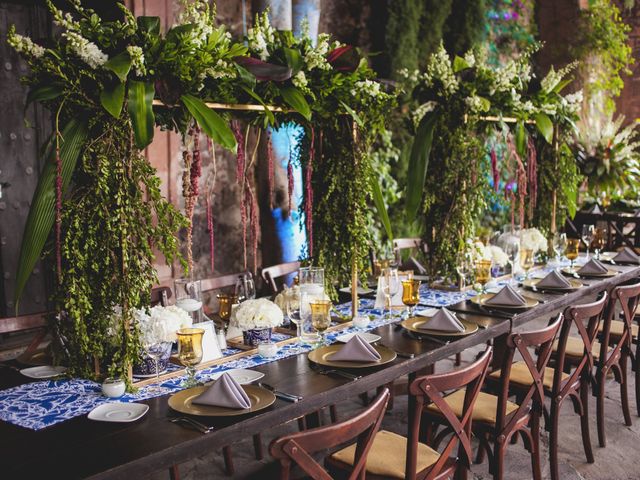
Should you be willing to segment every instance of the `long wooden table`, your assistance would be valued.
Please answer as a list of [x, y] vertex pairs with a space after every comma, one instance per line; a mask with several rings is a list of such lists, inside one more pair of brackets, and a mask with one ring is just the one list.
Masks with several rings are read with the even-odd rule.
[[[565, 295], [546, 294], [530, 292], [532, 296], [542, 301], [539, 305], [510, 319], [493, 317], [482, 313], [461, 314], [463, 318], [483, 326], [476, 333], [445, 345], [426, 340], [420, 341], [409, 337], [394, 325], [387, 325], [373, 331], [382, 337], [380, 343], [403, 353], [414, 353], [414, 358], [398, 357], [394, 362], [378, 369], [363, 372], [362, 378], [353, 381], [313, 371], [304, 353], [254, 368], [266, 374], [263, 380], [281, 390], [304, 396], [297, 404], [279, 400], [272, 406], [254, 415], [230, 420], [205, 422], [217, 427], [211, 433], [204, 435], [169, 422], [167, 418], [173, 414], [167, 404], [167, 396], [146, 400], [151, 409], [141, 421], [128, 424], [95, 423], [82, 416], [40, 431], [33, 431], [0, 421], [0, 478], [48, 478], [137, 478], [205, 454], [269, 428], [311, 413], [321, 408], [387, 384], [408, 373], [412, 378], [416, 372], [454, 354], [492, 339], [503, 339], [513, 328], [563, 309], [569, 305], [584, 302], [599, 292], [640, 276], [640, 267], [613, 266], [621, 274], [602, 280], [586, 280], [583, 288]], [[26, 382], [25, 378], [15, 371], [0, 367], [0, 390]]]

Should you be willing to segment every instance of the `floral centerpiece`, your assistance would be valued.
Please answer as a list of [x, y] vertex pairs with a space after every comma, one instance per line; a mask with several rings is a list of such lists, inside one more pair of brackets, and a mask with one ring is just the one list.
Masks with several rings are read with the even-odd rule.
[[283, 313], [280, 307], [273, 302], [267, 299], [254, 299], [243, 302], [234, 309], [231, 316], [231, 324], [243, 331], [243, 337], [246, 345], [256, 346], [261, 342], [269, 341], [271, 337], [272, 328], [279, 326], [283, 323]]
[[537, 253], [541, 251], [547, 250], [548, 246], [547, 240], [543, 234], [536, 228], [528, 228], [530, 229], [525, 229], [520, 232], [520, 243], [521, 249], [526, 250], [531, 250], [533, 254]]

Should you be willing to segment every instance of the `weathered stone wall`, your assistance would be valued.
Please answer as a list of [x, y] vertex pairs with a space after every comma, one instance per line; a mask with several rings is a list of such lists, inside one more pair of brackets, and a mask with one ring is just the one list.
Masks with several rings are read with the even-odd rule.
[[625, 77], [625, 86], [623, 91], [617, 102], [618, 111], [625, 116], [628, 122], [640, 121], [640, 4], [637, 1], [632, 9], [623, 9], [622, 14], [623, 20], [633, 28], [630, 34], [630, 43], [633, 50], [633, 56], [635, 60], [635, 64], [631, 67], [632, 75]]

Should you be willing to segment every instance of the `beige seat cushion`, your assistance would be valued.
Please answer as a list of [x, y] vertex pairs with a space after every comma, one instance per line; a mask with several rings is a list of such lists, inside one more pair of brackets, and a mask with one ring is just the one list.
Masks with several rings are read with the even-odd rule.
[[[509, 381], [512, 383], [527, 386], [533, 384], [533, 378], [525, 362], [523, 361], [519, 361], [512, 364]], [[544, 387], [551, 389], [553, 386], [553, 379], [555, 370], [549, 367], [545, 367], [543, 382]], [[496, 378], [500, 378], [501, 369], [490, 374], [490, 377]], [[563, 372], [562, 375], [562, 380], [568, 379], [569, 375]]]
[[[610, 332], [612, 337], [621, 337], [623, 333], [624, 329], [624, 321], [613, 320], [611, 323], [611, 327]], [[632, 338], [638, 338], [639, 329], [638, 325], [634, 323], [632, 326]], [[599, 332], [604, 332], [604, 325], [600, 324], [599, 328]]]
[[[366, 472], [371, 474], [401, 479], [405, 479], [405, 469], [407, 446], [407, 439], [400, 435], [381, 429], [377, 434], [367, 457]], [[419, 442], [418, 447], [417, 469], [418, 473], [436, 463], [440, 456], [438, 452]], [[332, 460], [349, 465], [354, 465], [356, 443], [330, 455]]]
[[[566, 355], [572, 357], [582, 357], [584, 353], [584, 344], [582, 338], [576, 337], [569, 337], [567, 340]], [[598, 341], [594, 341], [592, 345], [592, 353], [595, 358], [599, 358], [601, 345]], [[556, 352], [558, 345], [558, 340], [555, 340], [553, 347], [553, 351]]]
[[[495, 424], [496, 420], [496, 412], [498, 400], [497, 396], [483, 392], [480, 392], [473, 410], [472, 418], [474, 422], [476, 421]], [[445, 397], [445, 399], [458, 419], [462, 417], [464, 404], [465, 390], [461, 389]], [[515, 403], [507, 401], [506, 408], [506, 416], [517, 410], [519, 406]], [[439, 409], [435, 404], [431, 404], [426, 408], [430, 411], [440, 413]]]

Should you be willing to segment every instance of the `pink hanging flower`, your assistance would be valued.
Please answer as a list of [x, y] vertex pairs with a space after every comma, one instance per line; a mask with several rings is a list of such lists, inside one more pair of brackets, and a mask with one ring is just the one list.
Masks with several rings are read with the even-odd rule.
[[494, 190], [497, 194], [499, 192], [500, 174], [498, 168], [498, 162], [497, 155], [494, 148], [492, 148], [490, 153], [491, 161], [491, 167], [494, 186]]
[[269, 203], [271, 209], [273, 205], [273, 200], [275, 185], [275, 166], [273, 150], [272, 139], [271, 131], [269, 129], [267, 140], [267, 147], [268, 169], [268, 176], [269, 198]]
[[[56, 180], [55, 184], [56, 204], [55, 218], [56, 258], [57, 277], [60, 284], [62, 280], [62, 254], [61, 250], [62, 210], [62, 163], [60, 154], [59, 139], [56, 142]], [[56, 135], [60, 136], [60, 133], [56, 131]]]
[[213, 215], [211, 201], [208, 195], [206, 199], [207, 219], [207, 231], [209, 235], [210, 259], [210, 264], [212, 272], [216, 271], [215, 270], [215, 261], [214, 257], [215, 249], [214, 240], [213, 219]]
[[245, 170], [245, 138], [238, 121], [232, 121], [232, 130], [236, 139], [238, 145], [237, 148], [237, 182], [239, 185], [243, 182]]
[[289, 216], [291, 216], [292, 202], [292, 197], [294, 189], [294, 184], [293, 167], [292, 162], [290, 157], [287, 167], [288, 192], [288, 208]]
[[309, 159], [306, 171], [305, 188], [305, 211], [309, 250], [309, 257], [313, 257], [313, 195], [312, 182], [313, 164], [315, 152], [315, 133], [312, 126], [311, 133]]
[[527, 164], [529, 188], [529, 212], [530, 216], [533, 216], [533, 211], [536, 205], [537, 201], [537, 152], [533, 140], [529, 136], [528, 147], [528, 157]]

